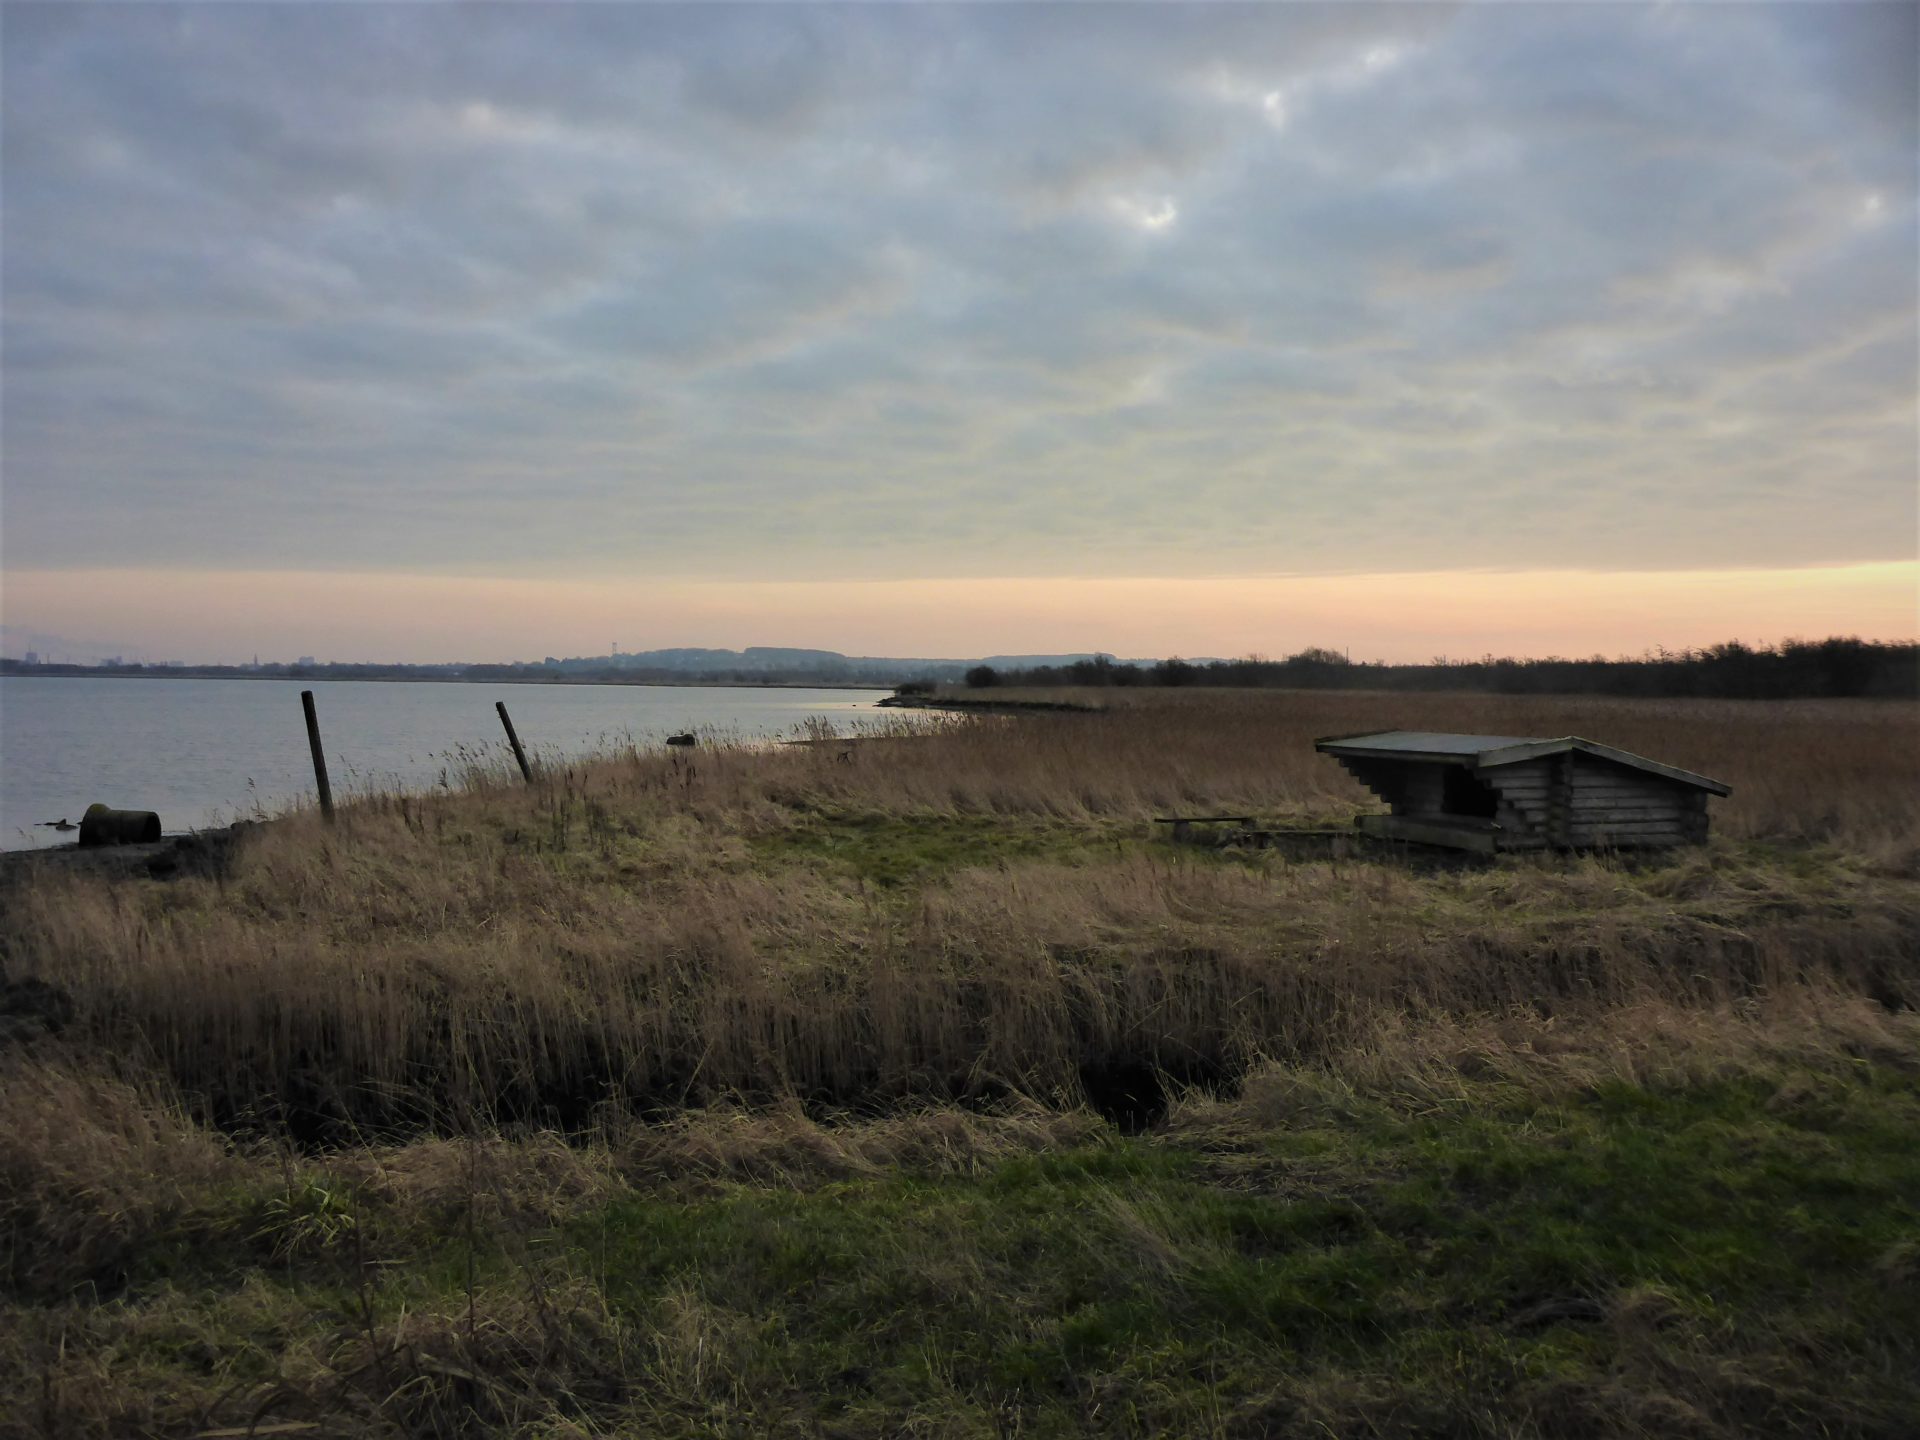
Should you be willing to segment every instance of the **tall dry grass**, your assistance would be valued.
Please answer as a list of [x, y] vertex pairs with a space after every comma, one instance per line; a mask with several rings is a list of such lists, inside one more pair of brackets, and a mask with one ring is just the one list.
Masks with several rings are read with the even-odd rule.
[[987, 771], [1006, 775], [997, 789], [975, 774], [964, 803], [991, 803], [990, 797], [1016, 795], [1015, 809], [1057, 803], [1072, 795], [1093, 810], [1133, 813], [1182, 802], [1245, 801], [1286, 815], [1329, 805], [1374, 803], [1311, 746], [1318, 737], [1393, 729], [1589, 738], [1720, 779], [1733, 786], [1733, 796], [1714, 804], [1715, 830], [1738, 838], [1831, 839], [1855, 846], [1912, 845], [1920, 832], [1920, 707], [1905, 701], [1739, 701], [1301, 691], [1124, 688], [1068, 691], [995, 690], [996, 700], [1072, 701], [1105, 707], [1099, 714], [1021, 716], [1022, 744], [1002, 748], [981, 736]]
[[[1920, 998], [1911, 958], [1920, 946], [1917, 708], [1859, 703], [1760, 704], [1179, 692], [1094, 715], [1045, 715], [893, 730], [850, 747], [714, 747], [553, 765], [532, 788], [477, 769], [463, 793], [363, 798], [331, 829], [299, 813], [247, 839], [228, 873], [158, 884], [42, 871], [8, 898], [6, 973], [43, 980], [72, 997], [71, 1044], [98, 1049], [133, 1077], [160, 1077], [222, 1123], [345, 1133], [370, 1125], [459, 1127], [506, 1118], [579, 1126], [607, 1105], [656, 1111], [738, 1095], [867, 1107], [1016, 1093], [1058, 1102], [1155, 1085], [1151, 1070], [1189, 1079], [1232, 1077], [1267, 1057], [1298, 1061], [1344, 1053], [1386, 1015], [1588, 1014], [1631, 1004], [1718, 1005], [1810, 988], [1906, 1005]], [[1643, 866], [1590, 857], [1517, 858], [1485, 871], [1421, 875], [1389, 864], [1226, 863], [1144, 843], [1155, 811], [1201, 808], [1336, 820], [1364, 802], [1338, 767], [1311, 752], [1313, 736], [1398, 726], [1592, 737], [1728, 780], [1714, 845]], [[991, 824], [964, 829], [981, 862], [933, 869], [921, 884], [883, 890], [806, 848], [839, 824], [906, 816], [901, 843], [969, 816], [1047, 827], [1058, 842], [1040, 859], [996, 851]]]

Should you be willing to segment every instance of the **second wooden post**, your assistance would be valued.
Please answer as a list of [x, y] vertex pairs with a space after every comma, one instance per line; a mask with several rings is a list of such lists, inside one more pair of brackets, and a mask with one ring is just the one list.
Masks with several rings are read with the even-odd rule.
[[530, 766], [505, 705], [503, 701], [498, 701], [496, 707], [524, 781], [530, 784], [532, 780]]

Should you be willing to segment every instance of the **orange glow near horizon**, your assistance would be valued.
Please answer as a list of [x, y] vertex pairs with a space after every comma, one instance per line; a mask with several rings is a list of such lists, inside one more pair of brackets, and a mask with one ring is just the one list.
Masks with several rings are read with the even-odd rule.
[[514, 580], [425, 575], [107, 570], [12, 571], [4, 579], [5, 617], [14, 635], [30, 630], [125, 648], [129, 658], [210, 663], [313, 655], [322, 660], [390, 662], [522, 660], [679, 646], [798, 646], [865, 655], [948, 657], [1103, 650], [1127, 657], [1285, 655], [1314, 644], [1349, 651], [1355, 660], [1425, 661], [1436, 656], [1638, 654], [1658, 645], [1677, 650], [1736, 638], [1752, 642], [1843, 634], [1881, 640], [1920, 639], [1920, 561], [1786, 570], [1651, 572], [1472, 572], [1327, 576], [1095, 579], [895, 579], [866, 581]]

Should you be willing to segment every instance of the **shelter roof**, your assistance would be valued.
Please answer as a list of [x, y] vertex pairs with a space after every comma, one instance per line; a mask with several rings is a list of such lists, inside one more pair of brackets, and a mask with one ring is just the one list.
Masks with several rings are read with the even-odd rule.
[[1327, 737], [1316, 741], [1316, 751], [1353, 758], [1469, 764], [1481, 770], [1563, 753], [1582, 753], [1726, 796], [1731, 789], [1722, 782], [1580, 737], [1540, 738], [1405, 731], [1391, 731], [1341, 737]]

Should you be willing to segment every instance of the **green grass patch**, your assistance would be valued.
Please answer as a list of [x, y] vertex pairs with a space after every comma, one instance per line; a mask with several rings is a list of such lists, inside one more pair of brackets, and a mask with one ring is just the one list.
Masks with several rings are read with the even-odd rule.
[[[1729, 1406], [1754, 1433], [1793, 1433], [1803, 1422], [1879, 1434], [1920, 1418], [1910, 1364], [1920, 1363], [1920, 1294], [1896, 1273], [1920, 1232], [1920, 1095], [1910, 1074], [1863, 1068], [1859, 1076], [1783, 1087], [1752, 1080], [1663, 1093], [1615, 1086], [1519, 1114], [1509, 1096], [1416, 1117], [1379, 1106], [1321, 1139], [1315, 1165], [1293, 1172], [1298, 1137], [1281, 1137], [1264, 1184], [1223, 1190], [1202, 1149], [1166, 1139], [1137, 1139], [1007, 1164], [978, 1177], [932, 1181], [895, 1176], [782, 1195], [741, 1188], [700, 1200], [625, 1199], [595, 1221], [610, 1299], [636, 1319], [689, 1289], [727, 1312], [758, 1317], [757, 1338], [736, 1356], [745, 1383], [789, 1381], [822, 1398], [823, 1413], [902, 1403], [924, 1386], [929, 1354], [953, 1390], [983, 1410], [1011, 1407], [1038, 1433], [1107, 1429], [1105, 1403], [1128, 1395], [1141, 1429], [1149, 1412], [1187, 1424], [1265, 1404], [1277, 1376], [1346, 1376], [1360, 1391], [1386, 1386], [1449, 1433], [1501, 1433], [1530, 1407], [1643, 1367], [1647, 1384], [1701, 1388], [1686, 1404]], [[1715, 1376], [1768, 1373], [1766, 1403]]]
[[[538, 1384], [543, 1365], [573, 1377], [555, 1412], [652, 1433], [1003, 1434], [1911, 1434], [1920, 1419], [1920, 1081], [1912, 1069], [1860, 1062], [1849, 1069], [1744, 1076], [1670, 1089], [1613, 1083], [1545, 1096], [1487, 1082], [1436, 1108], [1365, 1095], [1265, 1130], [1228, 1108], [1169, 1134], [1113, 1139], [961, 1170], [906, 1170], [790, 1187], [707, 1181], [621, 1190], [557, 1226], [481, 1224], [470, 1257], [457, 1206], [402, 1219], [377, 1200], [323, 1182], [245, 1196], [246, 1238], [196, 1253], [175, 1243], [130, 1278], [119, 1314], [190, 1297], [193, 1321], [155, 1321], [132, 1349], [148, 1385], [207, 1373], [205, 1333], [247, 1358], [218, 1369], [224, 1381], [267, 1375], [309, 1306], [308, 1334], [430, 1315], [461, 1373], [501, 1304], [521, 1307], [513, 1385]], [[525, 1346], [586, 1346], [571, 1360], [526, 1360]], [[580, 1294], [601, 1319], [580, 1330]]]
[[1006, 816], [818, 812], [799, 815], [791, 826], [757, 835], [750, 842], [751, 853], [762, 863], [823, 868], [881, 888], [908, 887], [961, 869], [1040, 861], [1074, 863], [1117, 858], [1143, 846], [1136, 827], [1118, 827], [1109, 823]]

